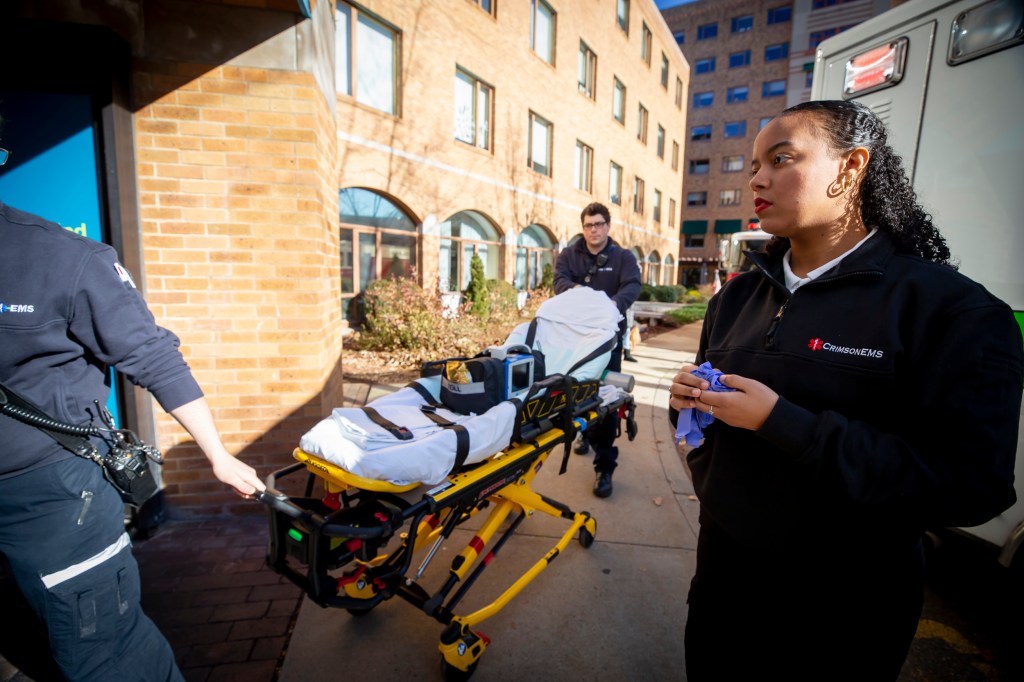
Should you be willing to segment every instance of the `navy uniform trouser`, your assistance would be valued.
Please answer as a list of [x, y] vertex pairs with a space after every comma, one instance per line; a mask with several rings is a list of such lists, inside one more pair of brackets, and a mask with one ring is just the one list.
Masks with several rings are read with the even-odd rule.
[[[588, 441], [595, 451], [594, 466], [595, 471], [600, 472], [612, 473], [617, 466], [618, 448], [614, 446], [619, 421], [617, 412], [612, 412], [585, 432]], [[621, 372], [622, 351], [621, 339], [612, 352], [606, 369], [610, 371]]]
[[123, 504], [115, 489], [104, 479], [100, 467], [84, 458], [73, 457], [0, 481], [0, 553], [6, 556], [12, 575], [25, 599], [45, 626], [54, 659], [68, 681], [183, 681], [168, 642], [141, 609], [139, 573], [124, 526]]

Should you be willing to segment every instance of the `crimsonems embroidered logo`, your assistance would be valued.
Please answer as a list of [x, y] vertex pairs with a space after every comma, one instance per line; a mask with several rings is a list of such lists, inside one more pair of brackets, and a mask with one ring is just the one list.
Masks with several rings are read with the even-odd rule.
[[7, 313], [34, 313], [34, 305], [30, 304], [7, 304], [0, 301], [0, 314]]
[[807, 347], [813, 351], [824, 351], [842, 354], [862, 356], [881, 359], [884, 353], [883, 350], [867, 348], [856, 348], [836, 345], [819, 338], [813, 338], [808, 342]]

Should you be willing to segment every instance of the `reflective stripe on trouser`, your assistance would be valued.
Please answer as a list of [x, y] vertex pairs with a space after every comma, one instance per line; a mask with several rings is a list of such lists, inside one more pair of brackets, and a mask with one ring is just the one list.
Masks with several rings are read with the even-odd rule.
[[124, 533], [123, 504], [96, 464], [75, 456], [0, 482], [0, 552], [7, 556], [14, 577], [30, 605], [46, 624], [53, 656], [67, 678], [76, 681], [182, 681], [169, 645], [139, 606], [140, 590], [138, 568]]

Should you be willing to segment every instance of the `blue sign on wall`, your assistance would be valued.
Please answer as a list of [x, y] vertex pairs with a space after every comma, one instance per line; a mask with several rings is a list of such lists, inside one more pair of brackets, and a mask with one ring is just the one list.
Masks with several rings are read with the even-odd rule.
[[[0, 168], [0, 200], [16, 208], [41, 216], [83, 236], [105, 242], [106, 233], [101, 218], [95, 131], [93, 125], [91, 97], [86, 95], [0, 91], [1, 143], [12, 152], [6, 165]], [[115, 393], [111, 391], [107, 406], [120, 424]]]

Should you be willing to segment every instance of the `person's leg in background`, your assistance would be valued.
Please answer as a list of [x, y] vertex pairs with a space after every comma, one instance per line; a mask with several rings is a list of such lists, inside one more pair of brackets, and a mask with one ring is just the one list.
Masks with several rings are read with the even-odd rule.
[[626, 310], [626, 328], [625, 332], [622, 336], [621, 344], [623, 348], [623, 355], [622, 360], [630, 362], [637, 362], [636, 358], [631, 353], [631, 333], [635, 323], [633, 310], [632, 306]]
[[[609, 497], [613, 492], [612, 475], [617, 465], [618, 448], [614, 446], [618, 424], [618, 417], [617, 412], [613, 412], [592, 427], [588, 439], [595, 452], [594, 467], [596, 474], [595, 482], [593, 491], [596, 496], [604, 498]], [[621, 342], [612, 351], [607, 370], [617, 372], [621, 372], [622, 352]]]

